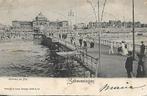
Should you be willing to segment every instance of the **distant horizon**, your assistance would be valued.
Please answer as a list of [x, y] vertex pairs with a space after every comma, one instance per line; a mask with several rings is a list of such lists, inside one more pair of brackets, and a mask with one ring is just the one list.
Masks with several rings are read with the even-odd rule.
[[[94, 14], [94, 12], [91, 6], [87, 1], [88, 0], [58, 0], [58, 2], [54, 0], [10, 0], [0, 0], [0, 12], [1, 16], [0, 19], [0, 23], [6, 25], [13, 25], [10, 23], [14, 20], [23, 21], [29, 21], [33, 20], [38, 13], [41, 12], [43, 13], [45, 17], [46, 17], [51, 21], [56, 21], [57, 19], [63, 21], [61, 20], [66, 20], [66, 21], [70, 19], [72, 20], [73, 24], [82, 23], [86, 23], [86, 24], [91, 21], [94, 22], [96, 21]], [[105, 7], [103, 21], [115, 20], [128, 21], [132, 21], [132, 5], [131, 0], [130, 1], [126, 0], [107, 0], [106, 6]], [[146, 24], [147, 22], [147, 17], [146, 19], [147, 13], [147, 1], [145, 0], [140, 0], [142, 1], [136, 0], [135, 1], [135, 21], [139, 21], [144, 24]], [[104, 2], [100, 0], [100, 8], [102, 12], [103, 4]], [[97, 0], [93, 0], [93, 3], [92, 3], [96, 10], [96, 4]], [[68, 14], [71, 10], [73, 12], [74, 16], [68, 16]], [[98, 12], [97, 11], [97, 10], [94, 11]]]
[[[31, 20], [23, 20], [19, 19], [21, 20], [12, 20], [10, 24], [4, 24], [0, 22], [0, 24], [8, 26], [6, 25], [11, 26], [12, 26], [12, 21], [25, 21], [29, 22], [33, 21], [33, 19]], [[115, 21], [128, 22], [133, 22], [131, 21], [127, 20], [129, 21], [116, 20], [111, 19], [106, 21], [101, 21], [104, 22]], [[66, 21], [71, 22], [68, 20], [62, 20], [58, 19], [54, 20], [51, 20], [47, 18], [49, 21], [54, 22], [58, 20], [61, 21]], [[140, 21], [134, 21], [136, 22], [140, 22], [142, 24], [147, 24], [147, 23], [144, 23]], [[88, 24], [90, 22], [97, 22], [95, 21], [90, 21], [86, 23], [83, 24]], [[78, 22], [80, 23], [76, 23], [79, 24], [84, 22]], [[73, 25], [75, 25], [74, 23]]]

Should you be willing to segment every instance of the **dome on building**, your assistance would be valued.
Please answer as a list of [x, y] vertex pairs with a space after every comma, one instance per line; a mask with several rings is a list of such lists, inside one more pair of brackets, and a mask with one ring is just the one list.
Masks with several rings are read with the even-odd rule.
[[47, 18], [40, 12], [36, 17], [37, 22], [39, 20], [47, 20]]

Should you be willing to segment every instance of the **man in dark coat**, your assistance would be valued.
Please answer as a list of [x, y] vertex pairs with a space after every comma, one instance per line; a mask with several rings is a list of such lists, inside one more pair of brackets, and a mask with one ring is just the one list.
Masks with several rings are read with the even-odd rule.
[[127, 59], [125, 63], [125, 67], [127, 72], [128, 78], [129, 78], [133, 77], [131, 75], [133, 71], [133, 59], [132, 52], [129, 52]]
[[143, 41], [141, 41], [140, 51], [140, 55], [143, 56], [145, 55], [145, 46]]
[[84, 44], [85, 49], [87, 47], [87, 43], [85, 40], [83, 42]]
[[80, 47], [82, 47], [82, 45], [83, 39], [81, 37], [79, 40]]
[[142, 56], [138, 54], [139, 61], [138, 62], [137, 75], [136, 77], [144, 77], [145, 75], [144, 64], [143, 57]]

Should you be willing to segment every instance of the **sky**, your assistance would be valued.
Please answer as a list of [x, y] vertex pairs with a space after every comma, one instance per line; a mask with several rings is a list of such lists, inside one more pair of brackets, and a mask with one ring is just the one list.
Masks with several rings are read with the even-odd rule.
[[[97, 0], [88, 0], [93, 3], [92, 4], [92, 5], [85, 0], [0, 0], [0, 23], [4, 24], [8, 24], [11, 25], [11, 22], [14, 20], [29, 21], [33, 20], [41, 11], [48, 19], [48, 20], [52, 21], [59, 20], [70, 20], [74, 23], [87, 23], [91, 21], [96, 21], [95, 14], [96, 12], [97, 14]], [[132, 19], [132, 0], [107, 0], [104, 12], [103, 21], [114, 20], [131, 21]], [[143, 23], [147, 23], [147, 0], [134, 0], [135, 2], [135, 19], [136, 21], [140, 21]], [[103, 3], [104, 5], [104, 0], [99, 0], [100, 2], [100, 13], [102, 13]], [[74, 16], [70, 17], [69, 18], [68, 13], [71, 9], [74, 13]], [[94, 7], [95, 11], [93, 9]]]

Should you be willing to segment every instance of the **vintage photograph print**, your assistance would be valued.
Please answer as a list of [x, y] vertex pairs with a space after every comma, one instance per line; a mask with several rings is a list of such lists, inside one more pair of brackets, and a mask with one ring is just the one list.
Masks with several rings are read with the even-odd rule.
[[147, 60], [146, 58], [147, 52], [147, 1], [146, 0], [0, 0], [0, 77], [37, 77], [60, 78], [71, 77], [90, 78], [88, 77], [95, 78], [140, 78], [147, 77]]

